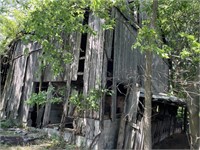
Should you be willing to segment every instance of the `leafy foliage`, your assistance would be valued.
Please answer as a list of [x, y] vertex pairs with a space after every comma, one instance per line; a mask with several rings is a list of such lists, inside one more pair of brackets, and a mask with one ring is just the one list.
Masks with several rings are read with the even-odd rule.
[[155, 29], [149, 28], [149, 25], [144, 24], [142, 28], [139, 29], [138, 35], [136, 41], [136, 43], [132, 46], [134, 49], [138, 49], [137, 48], [141, 50], [141, 52], [150, 51], [152, 51], [160, 56], [164, 58], [169, 58], [169, 56], [168, 55], [171, 50], [171, 48], [165, 44], [163, 44], [163, 43], [159, 37], [159, 36]]
[[41, 62], [42, 60], [41, 67], [43, 68], [49, 64], [55, 75], [57, 75], [63, 71], [63, 63], [71, 63], [73, 59], [73, 55], [72, 50], [70, 43], [70, 35], [76, 32], [82, 33], [86, 33], [95, 34], [95, 32], [90, 28], [88, 24], [83, 24], [84, 17], [85, 11], [92, 11], [100, 17], [105, 19], [104, 29], [111, 29], [114, 23], [114, 19], [110, 19], [110, 8], [113, 6], [114, 2], [110, 0], [106, 1], [106, 0], [101, 1], [99, 0], [82, 0], [78, 1], [74, 0], [34, 0], [22, 0], [18, 1], [13, 0], [13, 4], [6, 0], [5, 3], [12, 8], [2, 7], [2, 12], [0, 15], [1, 42], [0, 47], [1, 51], [4, 51], [9, 45], [12, 40], [20, 38], [25, 42], [23, 43], [28, 43], [31, 41], [36, 41], [42, 45], [43, 51], [42, 55], [40, 57]]
[[[171, 82], [172, 94], [178, 94], [177, 96], [185, 97], [185, 87], [189, 86], [194, 83], [194, 78], [196, 78], [198, 67], [200, 60], [199, 53], [200, 55], [199, 31], [199, 23], [197, 23], [199, 19], [200, 9], [200, 2], [196, 0], [188, 1], [164, 0], [158, 1], [158, 18], [156, 22], [156, 29], [152, 29], [150, 23], [150, 18], [143, 20], [143, 24], [139, 31], [136, 42], [133, 46], [133, 48], [139, 48], [142, 52], [151, 50], [163, 58], [167, 58], [171, 64], [171, 75], [172, 79]], [[149, 16], [152, 12], [152, 1], [147, 1], [149, 2], [144, 3], [143, 11]]]
[[[14, 40], [18, 39], [20, 36], [20, 32], [24, 27], [23, 23], [25, 18], [25, 15], [20, 11], [16, 9], [12, 10], [11, 10], [6, 13], [4, 13], [1, 15], [0, 16], [0, 33], [1, 31], [0, 38], [0, 54], [2, 54], [7, 50], [10, 43]], [[12, 13], [12, 17], [11, 15]]]
[[30, 98], [26, 101], [28, 105], [34, 106], [35, 104], [39, 106], [45, 105], [47, 102], [54, 103], [58, 103], [62, 102], [62, 99], [59, 97], [53, 97], [49, 98], [48, 95], [54, 91], [54, 87], [52, 86], [50, 86], [47, 91], [41, 91], [38, 93], [33, 93]]
[[74, 105], [75, 105], [78, 111], [89, 110], [98, 110], [99, 108], [99, 99], [101, 99], [102, 98], [104, 94], [112, 95], [112, 91], [111, 91], [107, 89], [94, 89], [89, 92], [89, 94], [85, 97], [81, 92], [80, 94], [76, 93], [77, 94], [72, 94], [69, 101]]
[[10, 128], [16, 126], [17, 126], [17, 124], [16, 120], [12, 119], [8, 119], [6, 120], [2, 120], [0, 123], [0, 127], [3, 128]]

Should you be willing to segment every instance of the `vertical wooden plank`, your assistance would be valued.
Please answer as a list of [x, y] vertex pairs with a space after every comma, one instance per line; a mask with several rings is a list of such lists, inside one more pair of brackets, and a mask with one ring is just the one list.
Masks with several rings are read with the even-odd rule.
[[132, 148], [133, 144], [133, 140], [135, 132], [133, 128], [129, 125], [129, 123], [136, 123], [137, 111], [137, 110], [139, 99], [140, 92], [138, 86], [137, 88], [135, 84], [133, 84], [133, 88], [132, 86], [130, 93], [131, 92], [128, 99], [127, 100], [128, 104], [127, 107], [127, 111], [126, 109], [127, 113], [128, 119], [127, 121], [129, 122], [127, 126], [125, 133], [125, 142], [124, 147], [125, 149], [129, 149]]
[[117, 85], [116, 80], [117, 79], [113, 78], [113, 84], [112, 91], [113, 89], [112, 99], [112, 103], [111, 107], [112, 105], [111, 112], [111, 117], [112, 121], [115, 121], [116, 119], [116, 107], [117, 95], [117, 91], [116, 87]]
[[[87, 41], [86, 50], [85, 60], [84, 69], [84, 73], [83, 77], [84, 83], [83, 94], [86, 96], [88, 92], [89, 86], [89, 75], [91, 64], [90, 65], [91, 53], [91, 47], [90, 49], [91, 44], [90, 43], [91, 39], [91, 35], [88, 34], [87, 39], [88, 43]], [[89, 25], [90, 23], [90, 17], [89, 19]]]
[[[124, 143], [122, 144], [124, 149], [129, 149], [133, 147], [133, 140], [135, 136], [135, 132], [133, 128], [128, 124], [132, 123], [136, 123], [136, 119], [137, 109], [139, 98], [139, 93], [140, 95], [139, 89], [136, 85], [137, 81], [137, 62], [138, 58], [137, 51], [132, 51], [131, 47], [135, 40], [135, 35], [137, 31], [131, 29], [133, 28], [128, 26], [130, 25], [124, 25], [126, 24], [122, 21], [125, 21], [123, 17], [116, 10], [116, 18], [121, 21], [116, 21], [115, 36], [119, 38], [115, 38], [114, 45], [114, 76], [113, 80], [115, 79], [113, 86], [114, 85], [118, 82], [127, 83], [125, 84], [133, 85], [129, 88], [131, 88], [130, 93], [125, 103], [126, 108], [125, 109], [125, 116], [127, 117], [127, 121], [128, 121], [124, 128], [123, 126], [121, 127], [125, 129], [124, 130], [123, 138], [121, 137], [117, 137], [123, 139]], [[113, 99], [114, 101], [114, 96]]]
[[[113, 30], [109, 30], [104, 32], [105, 36], [104, 34], [105, 38], [104, 43], [103, 60], [103, 64], [102, 68], [103, 66], [102, 73], [102, 83], [101, 83], [103, 88], [106, 88], [107, 78], [107, 73], [108, 59], [111, 59], [112, 50], [113, 36]], [[104, 116], [105, 100], [105, 95], [104, 95], [101, 101], [100, 111], [99, 112], [100, 119], [100, 123], [102, 130], [104, 127]]]
[[19, 109], [19, 118], [22, 122], [25, 127], [27, 125], [27, 121], [29, 112], [29, 106], [26, 102], [30, 97], [34, 89], [33, 90], [33, 86], [34, 76], [36, 76], [36, 74], [39, 68], [38, 65], [38, 57], [40, 53], [40, 48], [41, 48], [39, 44], [35, 42], [30, 44], [32, 45], [31, 46], [29, 50], [29, 58], [27, 64], [26, 75], [24, 83], [23, 91], [22, 92], [21, 103]]
[[[96, 69], [95, 73], [96, 71], [96, 76], [95, 89], [105, 88], [104, 87], [104, 85], [102, 85], [103, 75], [103, 64], [104, 66], [103, 62], [104, 48], [104, 41], [105, 33], [102, 28], [103, 20], [98, 18], [98, 29], [99, 27], [98, 31], [99, 29], [98, 40], [98, 44], [97, 51], [98, 49], [97, 58], [97, 65]], [[99, 118], [100, 116], [99, 112], [96, 112], [95, 118]], [[100, 99], [99, 98], [99, 102], [100, 104], [102, 100], [103, 101], [104, 98]]]
[[[102, 79], [103, 65], [103, 61], [104, 41], [104, 32], [102, 28], [102, 26], [103, 20], [99, 18], [92, 13], [90, 13], [89, 18], [89, 25], [96, 33], [96, 35], [88, 34], [88, 37], [86, 49], [85, 63], [84, 70], [84, 88], [83, 92], [85, 96], [87, 95], [89, 91], [95, 89], [99, 89], [102, 85]], [[95, 118], [99, 118], [99, 112], [98, 112], [89, 113], [89, 117]], [[99, 102], [100, 104], [100, 99]]]
[[80, 50], [81, 38], [81, 34], [79, 33], [75, 33], [71, 35], [70, 40], [70, 44], [72, 48], [73, 54], [74, 58], [73, 56], [73, 61], [71, 65], [72, 67], [72, 80], [76, 81], [77, 80], [77, 76], [79, 61]]
[[120, 124], [119, 132], [118, 137], [117, 145], [117, 149], [123, 149], [124, 143], [124, 136], [125, 126], [126, 122], [124, 112], [121, 117]]
[[[52, 93], [48, 93], [47, 97], [47, 101], [45, 105], [44, 115], [43, 120], [42, 126], [44, 127], [44, 126], [48, 125], [49, 121], [51, 108], [51, 104], [50, 100], [52, 97]], [[52, 85], [50, 81], [48, 89], [52, 87]]]
[[[113, 69], [113, 81], [112, 88], [113, 92], [112, 97], [111, 114], [111, 118], [113, 122], [114, 121], [116, 120], [116, 109], [117, 93], [117, 88], [116, 90], [117, 86], [118, 72], [118, 66], [117, 61], [119, 61], [118, 59], [119, 47], [120, 41], [118, 41], [119, 33], [119, 31], [118, 24], [116, 24], [114, 35], [114, 50], [113, 54], [114, 52]], [[113, 10], [114, 16], [117, 18], [118, 17], [115, 9]]]
[[12, 86], [13, 74], [14, 70], [13, 67], [14, 69], [13, 61], [8, 71], [8, 73], [5, 84], [4, 90], [2, 94], [2, 98], [1, 102], [0, 109], [1, 114], [0, 115], [1, 115], [0, 118], [6, 118], [8, 116], [7, 112], [7, 108], [9, 105], [9, 97], [13, 88], [15, 87]]
[[[72, 80], [76, 81], [77, 80], [77, 76], [79, 61], [80, 50], [81, 38], [81, 33], [75, 32], [76, 33], [68, 34], [63, 33], [63, 35], [62, 35], [65, 46], [70, 47], [69, 52], [71, 52], [73, 56], [73, 61], [71, 62], [72, 70], [71, 69], [72, 76]], [[67, 80], [67, 79], [66, 73], [70, 71], [66, 69], [68, 68], [67, 65], [69, 64], [64, 64], [63, 62], [62, 66], [64, 70], [64, 71], [57, 76], [54, 76], [53, 72], [50, 65], [47, 66], [44, 72], [44, 80], [45, 82], [52, 81], [62, 81]], [[55, 43], [57, 42], [53, 41], [54, 44], [57, 44]], [[64, 54], [67, 51], [63, 51]], [[58, 47], [60, 47], [59, 44]]]
[[[23, 54], [26, 47], [20, 42], [18, 42], [13, 55], [13, 74], [12, 73], [13, 79], [11, 83], [12, 90], [10, 92], [7, 98], [5, 99], [8, 99], [7, 112], [7, 117], [15, 118], [15, 120], [18, 116], [18, 111], [20, 103], [20, 101], [22, 94], [22, 88], [24, 83], [23, 79], [24, 79], [27, 60], [27, 56], [23, 56]], [[28, 47], [28, 49], [30, 45], [29, 43]], [[20, 56], [21, 54], [22, 56]], [[21, 57], [18, 57], [19, 56]]]

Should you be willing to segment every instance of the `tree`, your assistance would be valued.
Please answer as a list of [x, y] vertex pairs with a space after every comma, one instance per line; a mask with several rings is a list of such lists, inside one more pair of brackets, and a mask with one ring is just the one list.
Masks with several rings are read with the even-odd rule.
[[[72, 49], [70, 44], [66, 44], [69, 39], [70, 35], [77, 32], [80, 33], [85, 33], [96, 34], [87, 24], [83, 24], [84, 16], [87, 11], [93, 12], [100, 17], [105, 19], [104, 29], [112, 28], [113, 20], [109, 16], [110, 9], [113, 3], [112, 1], [100, 0], [102, 1], [96, 0], [92, 1], [88, 0], [80, 0], [82, 1], [71, 0], [65, 1], [67, 0], [24, 0], [18, 1], [13, 0], [13, 4], [8, 1], [1, 2], [7, 4], [2, 6], [2, 12], [0, 15], [0, 20], [1, 38], [0, 49], [2, 50], [2, 54], [8, 50], [10, 43], [14, 43], [18, 40], [22, 40], [24, 44], [28, 43], [32, 41], [37, 41], [42, 47], [42, 51], [39, 57], [40, 63], [40, 76], [39, 95], [36, 96], [35, 100], [39, 100], [37, 98], [42, 96], [42, 91], [41, 90], [43, 78], [43, 72], [46, 66], [50, 65], [53, 72], [55, 76], [60, 74], [63, 70], [63, 63], [70, 65], [73, 59]], [[70, 84], [71, 80], [69, 76], [66, 84], [65, 101], [63, 117], [62, 116], [61, 127], [65, 121], [69, 96], [70, 96]], [[10, 8], [6, 7], [10, 5]], [[38, 108], [40, 106], [37, 104]]]
[[[182, 97], [191, 100], [187, 102], [190, 114], [191, 139], [193, 148], [199, 148], [199, 131], [198, 133], [199, 111], [199, 81], [198, 77], [200, 46], [198, 36], [199, 38], [199, 16], [200, 12], [198, 0], [184, 1], [170, 0], [161, 0], [156, 8], [156, 1], [156, 0], [152, 1], [144, 1], [142, 13], [146, 13], [148, 17], [153, 14], [153, 18], [150, 22], [150, 17], [143, 21], [143, 25], [139, 30], [137, 41], [133, 46], [140, 48], [141, 51], [145, 51], [147, 58], [149, 58], [146, 62], [148, 66], [146, 72], [146, 96], [146, 107], [150, 115], [151, 112], [151, 75], [151, 56], [155, 53], [168, 60], [171, 65], [171, 79], [170, 86], [171, 94], [175, 94]], [[83, 25], [82, 23], [85, 11], [91, 11], [100, 17], [105, 19], [104, 29], [108, 29], [112, 28], [114, 21], [110, 17], [110, 7], [116, 7], [123, 11], [127, 11], [127, 2], [120, 0], [82, 0], [78, 1], [74, 0], [50, 0], [14, 0], [12, 4], [6, 5], [6, 1], [1, 1], [0, 18], [1, 42], [0, 46], [1, 54], [7, 49], [9, 49], [9, 44], [21, 38], [26, 43], [32, 41], [37, 41], [43, 46], [43, 55], [41, 55], [42, 68], [49, 64], [50, 64], [55, 74], [59, 74], [62, 71], [61, 62], [70, 63], [73, 58], [69, 45], [65, 45], [62, 34], [68, 35], [74, 32], [86, 33], [84, 32], [95, 34], [88, 25]], [[158, 10], [158, 15], [156, 20], [156, 9]], [[148, 135], [150, 135], [150, 125], [148, 131]], [[146, 146], [152, 147], [149, 142]], [[139, 4], [139, 0], [134, 2]], [[150, 119], [146, 122], [150, 123]]]
[[200, 9], [199, 5], [199, 1], [193, 0], [189, 1], [161, 1], [159, 9], [159, 19], [160, 33], [163, 39], [163, 42], [173, 49], [169, 53], [169, 61], [171, 64], [171, 88], [172, 94], [185, 98], [188, 106], [189, 114], [191, 146], [192, 149], [199, 149], [200, 145], [199, 144], [199, 99], [200, 90], [199, 92], [200, 87], [199, 80], [199, 66], [200, 56], [199, 58], [200, 50], [199, 36], [200, 34], [199, 29], [199, 24], [197, 20], [199, 20]]
[[[200, 51], [199, 34], [199, 25], [197, 21], [199, 18], [199, 1], [194, 0], [192, 1], [174, 1], [176, 0], [168, 1], [163, 0], [159, 1], [158, 8], [158, 18], [156, 22], [157, 24], [157, 30], [153, 30], [148, 26], [143, 25], [138, 34], [137, 41], [134, 46], [139, 48], [143, 51], [151, 47], [155, 53], [169, 60], [170, 68], [170, 75], [171, 79], [170, 86], [170, 94], [187, 99], [187, 105], [189, 109], [190, 117], [191, 148], [199, 148], [199, 109], [199, 81], [198, 72], [200, 57], [199, 58]], [[144, 7], [144, 11], [148, 14], [155, 10], [151, 8], [152, 2], [149, 1]], [[156, 39], [156, 42], [152, 41], [146, 44], [145, 43], [149, 39]], [[146, 21], [144, 24], [150, 21]]]

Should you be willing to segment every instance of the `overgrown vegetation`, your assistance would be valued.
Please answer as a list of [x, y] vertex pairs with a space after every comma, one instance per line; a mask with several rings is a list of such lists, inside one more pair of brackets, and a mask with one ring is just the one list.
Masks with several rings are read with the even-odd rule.
[[99, 108], [99, 100], [102, 99], [105, 94], [110, 95], [112, 95], [112, 91], [107, 89], [94, 89], [90, 91], [87, 96], [84, 96], [83, 93], [76, 93], [71, 95], [70, 99], [70, 103], [71, 103], [76, 106], [77, 110], [78, 111], [91, 110], [95, 110], [96, 112]]
[[58, 103], [62, 102], [62, 101], [61, 97], [57, 97], [53, 96], [53, 92], [55, 88], [51, 85], [49, 86], [47, 91], [41, 91], [38, 93], [33, 93], [30, 97], [26, 102], [28, 105], [33, 106], [36, 104], [38, 106], [42, 106], [46, 104], [47, 102], [52, 103]]
[[8, 119], [4, 120], [1, 120], [0, 123], [0, 128], [9, 128], [18, 126], [17, 121], [13, 119]]
[[[103, 26], [104, 29], [111, 29], [114, 23], [114, 19], [110, 19], [110, 9], [114, 4], [114, 2], [105, 0], [98, 1], [98, 0], [91, 1], [89, 0], [83, 0], [79, 1], [71, 0], [65, 1], [67, 0], [25, 0], [15, 1], [10, 2], [8, 1], [2, 2], [2, 10], [0, 13], [0, 29], [1, 33], [0, 38], [1, 38], [0, 47], [1, 55], [4, 51], [9, 49], [9, 44], [14, 40], [19, 39], [23, 40], [24, 44], [27, 44], [31, 41], [36, 41], [42, 45], [42, 55], [40, 57], [42, 68], [50, 64], [51, 68], [55, 75], [60, 74], [63, 70], [63, 63], [71, 63], [73, 59], [72, 47], [68, 42], [70, 35], [76, 32], [81, 33], [86, 33], [95, 34], [95, 33], [88, 24], [83, 24], [84, 17], [85, 11], [94, 11], [96, 15], [100, 16], [100, 17], [105, 19], [105, 22]], [[5, 2], [6, 4], [7, 8], [3, 7]]]
[[[81, 1], [73, 0], [15, 0], [10, 2], [7, 0], [1, 1], [0, 18], [0, 36], [1, 40], [0, 47], [1, 54], [3, 54], [5, 50], [9, 50], [9, 44], [16, 39], [22, 39], [26, 43], [33, 41], [39, 42], [43, 46], [43, 51], [40, 60], [43, 61], [41, 68], [49, 64], [51, 65], [54, 72], [57, 76], [62, 70], [62, 62], [71, 63], [73, 56], [71, 46], [65, 44], [64, 35], [69, 35], [75, 32], [95, 34], [87, 24], [83, 25], [82, 21], [83, 21], [85, 12], [89, 11], [93, 12], [100, 17], [105, 19], [104, 29], [112, 29], [115, 20], [110, 18], [110, 8], [113, 6], [118, 8], [123, 11], [127, 11], [128, 15], [132, 13], [127, 8], [127, 2], [120, 0], [79, 0]], [[191, 100], [187, 102], [189, 107], [192, 130], [191, 128], [192, 140], [194, 147], [199, 147], [199, 133], [197, 134], [199, 118], [199, 76], [198, 78], [199, 70], [200, 53], [199, 32], [199, 24], [200, 4], [198, 0], [160, 0], [157, 6], [158, 16], [155, 22], [157, 24], [156, 28], [152, 28], [150, 22], [152, 18], [148, 17], [142, 26], [138, 25], [139, 31], [135, 46], [143, 51], [148, 51], [153, 52], [167, 59], [170, 66], [170, 93]], [[97, 98], [104, 93], [100, 92], [94, 91], [89, 93], [89, 97], [84, 97], [82, 93], [71, 97], [71, 103], [74, 103], [80, 109], [87, 109], [89, 105], [93, 109], [97, 109]], [[33, 95], [29, 102], [31, 104], [43, 105], [46, 101], [47, 93], [43, 92], [39, 92], [38, 94]], [[139, 13], [145, 13], [149, 16], [155, 10], [152, 7], [152, 0], [149, 0], [141, 4], [142, 9]], [[141, 1], [137, 1], [137, 5], [139, 5]]]

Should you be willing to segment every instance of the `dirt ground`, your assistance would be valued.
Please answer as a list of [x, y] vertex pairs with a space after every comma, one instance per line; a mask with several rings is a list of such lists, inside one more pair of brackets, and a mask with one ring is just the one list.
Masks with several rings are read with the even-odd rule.
[[[62, 150], [66, 149], [71, 150], [80, 150], [74, 145], [69, 145], [67, 144], [56, 136], [55, 137], [47, 138], [47, 135], [43, 135], [43, 134], [37, 131], [30, 131], [22, 129], [13, 129], [11, 130], [0, 130], [0, 150]], [[153, 146], [153, 149], [190, 149], [188, 139], [185, 133], [181, 133], [179, 134], [175, 134], [169, 137]], [[24, 141], [19, 137], [25, 137], [23, 136], [31, 137], [35, 137], [34, 136], [39, 137], [41, 138], [38, 138], [32, 142], [24, 144]], [[20, 140], [22, 140], [21, 144]]]
[[179, 134], [175, 134], [167, 138], [153, 146], [153, 149], [188, 149], [190, 148], [187, 136], [185, 133], [181, 133]]
[[8, 129], [0, 129], [0, 150], [67, 150], [78, 150], [78, 149], [75, 145], [71, 145], [67, 144], [64, 140], [60, 139], [59, 136], [55, 135], [53, 135], [50, 137], [45, 133], [38, 131], [34, 129], [30, 130], [31, 129], [10, 128]]

